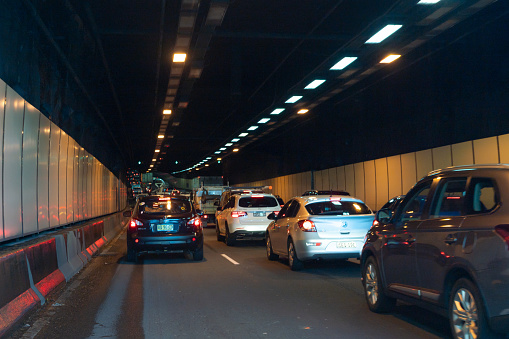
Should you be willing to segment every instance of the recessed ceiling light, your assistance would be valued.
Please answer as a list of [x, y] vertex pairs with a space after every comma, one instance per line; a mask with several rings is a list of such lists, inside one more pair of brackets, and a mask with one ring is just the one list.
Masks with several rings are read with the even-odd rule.
[[306, 89], [315, 89], [326, 81], [327, 80], [317, 79], [308, 84], [305, 88]]
[[215, 154], [220, 154], [221, 152], [220, 151], [216, 151], [216, 152], [213, 153]]
[[223, 159], [218, 157], [217, 160], [217, 161], [221, 161]]
[[207, 157], [206, 160], [209, 160], [213, 157]]
[[224, 145], [227, 147], [231, 146], [234, 144], [232, 143], [228, 143]]
[[292, 97], [288, 99], [285, 103], [294, 103], [301, 99], [304, 96], [292, 96]]
[[263, 124], [269, 121], [271, 119], [269, 118], [264, 118], [260, 120], [259, 119], [258, 123]]
[[158, 159], [153, 158], [155, 159], [152, 159], [153, 163], [154, 162]]
[[165, 109], [164, 111], [163, 109], [163, 115], [169, 115], [173, 112], [169, 109]]
[[181, 63], [185, 62], [186, 58], [186, 53], [174, 53], [173, 58], [173, 62], [177, 63]]
[[223, 151], [227, 149], [224, 147], [220, 148], [219, 150]]
[[282, 108], [277, 108], [275, 109], [274, 110], [274, 111], [269, 114], [273, 115], [277, 115], [284, 111], [286, 109]]
[[257, 126], [252, 126], [247, 129], [250, 131], [252, 131], [257, 129], [259, 127]]
[[239, 137], [244, 137], [248, 135], [248, 133], [243, 133], [239, 134]]
[[231, 151], [235, 152], [238, 152], [239, 150], [240, 149], [236, 148]]
[[205, 167], [209, 167], [209, 164], [205, 164]]
[[232, 142], [237, 142], [241, 139], [237, 138], [235, 138], [230, 141]]
[[310, 110], [306, 109], [301, 109], [296, 113], [299, 114], [304, 114], [308, 112]]
[[160, 139], [163, 139], [164, 137], [164, 135], [158, 135], [159, 140]]
[[379, 62], [382, 63], [390, 63], [396, 60], [402, 56], [400, 55], [390, 55], [388, 56]]
[[382, 29], [365, 42], [367, 44], [375, 43], [379, 43], [381, 42], [394, 33], [402, 27], [402, 25], [387, 25]]
[[343, 58], [333, 66], [329, 69], [332, 70], [342, 70], [345, 68], [350, 64], [358, 58], [356, 57], [345, 57]]
[[158, 149], [156, 149], [155, 152], [156, 153], [160, 152], [160, 150]]

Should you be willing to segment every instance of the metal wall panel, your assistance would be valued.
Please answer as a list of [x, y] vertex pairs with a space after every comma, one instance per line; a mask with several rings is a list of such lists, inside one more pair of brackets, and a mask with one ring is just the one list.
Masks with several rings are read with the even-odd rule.
[[67, 149], [67, 178], [66, 187], [67, 187], [66, 191], [67, 223], [72, 223], [74, 220], [74, 208], [73, 210], [74, 202], [74, 157], [75, 141], [69, 135], [69, 141]]
[[[4, 127], [3, 129], [6, 97], [6, 89], [7, 87], [4, 81], [0, 80], [0, 102], [4, 103], [4, 105], [0, 106], [0, 150], [3, 150], [3, 137]], [[4, 234], [3, 211], [3, 202], [0, 205], [0, 240], [4, 240]], [[2, 196], [3, 188], [3, 182], [4, 181], [0, 180], [0, 193], [1, 201], [3, 201], [3, 195]], [[3, 151], [0, 151], [0, 165], [3, 161]], [[3, 176], [3, 168], [4, 167], [0, 166], [0, 178], [4, 177]]]
[[387, 159], [388, 186], [388, 200], [394, 197], [402, 194], [406, 194], [407, 191], [403, 192], [402, 185], [402, 174], [401, 155], [389, 157]]
[[473, 141], [474, 151], [474, 164], [490, 164], [499, 163], [499, 157], [497, 137], [492, 137], [488, 138], [480, 139]]
[[440, 169], [452, 166], [452, 150], [450, 145], [447, 146], [445, 146], [432, 149], [433, 165], [433, 169]]
[[339, 190], [343, 190], [347, 191], [346, 186], [346, 185], [345, 166], [339, 166], [341, 167], [336, 167], [337, 184], [336, 188]]
[[323, 171], [316, 171], [313, 173], [314, 177], [314, 185], [313, 189], [320, 190], [324, 189], [323, 188], [322, 183], [322, 179]]
[[59, 186], [59, 155], [61, 130], [58, 126], [51, 122], [50, 146], [49, 167], [49, 207], [50, 227], [54, 227], [59, 226], [59, 213], [58, 206]]
[[499, 151], [499, 155], [500, 163], [509, 164], [509, 134], [505, 134], [498, 137]]
[[381, 208], [389, 199], [389, 195], [388, 191], [389, 187], [388, 178], [388, 171], [387, 158], [383, 158], [375, 160], [376, 185], [376, 205], [371, 207], [377, 210]]
[[376, 181], [375, 162], [373, 160], [364, 162], [364, 172], [365, 192], [365, 196], [364, 201], [371, 209], [375, 209], [376, 203], [376, 193], [377, 195], [376, 188], [377, 188]]
[[78, 144], [74, 141], [74, 147], [73, 170], [73, 201], [74, 221], [78, 221], [81, 220], [79, 214], [79, 201], [78, 203], [79, 195], [79, 162], [80, 148]]
[[50, 141], [50, 134], [51, 124], [50, 120], [40, 113], [39, 141], [38, 144], [38, 165], [37, 184], [38, 220], [39, 230], [44, 230], [50, 228], [49, 209], [49, 163]]
[[345, 175], [346, 189], [351, 195], [355, 195], [355, 176], [354, 165], [350, 164], [343, 167], [345, 167]]
[[69, 139], [68, 135], [62, 129], [61, 133], [60, 144], [59, 167], [59, 192], [58, 196], [59, 220], [59, 224], [63, 225], [67, 224], [67, 158]]
[[415, 153], [409, 153], [401, 155], [402, 190], [402, 192], [408, 192], [411, 187], [415, 184], [417, 180], [417, 176], [416, 163]]
[[364, 168], [364, 164], [362, 163], [356, 163], [355, 165], [354, 163], [355, 181], [355, 191], [354, 196], [364, 201], [365, 199], [365, 187]]
[[473, 145], [472, 141], [468, 141], [463, 143], [453, 144], [452, 147], [452, 162], [454, 166], [463, 165], [467, 165], [474, 164], [473, 151]]
[[91, 155], [87, 152], [86, 154], [85, 161], [85, 171], [87, 180], [86, 187], [86, 206], [85, 204], [86, 212], [86, 218], [90, 218], [93, 217], [93, 211], [92, 188], [92, 183], [93, 179], [92, 174], [92, 169], [93, 159]]
[[322, 189], [326, 190], [330, 189], [330, 184], [329, 171], [330, 170], [326, 169], [322, 171]]
[[304, 173], [304, 183], [303, 181], [304, 186], [304, 190], [302, 192], [306, 191], [307, 190], [311, 189], [311, 171], [309, 171]]
[[22, 172], [22, 191], [23, 231], [24, 234], [34, 233], [38, 231], [37, 200], [37, 165], [38, 142], [39, 120], [41, 115], [39, 111], [29, 103], [25, 102], [25, 111], [23, 131]]
[[24, 100], [14, 90], [7, 86], [7, 91], [5, 112], [4, 145], [3, 144], [4, 160], [3, 164], [4, 168], [3, 176], [4, 188], [3, 196], [4, 218], [4, 230], [6, 239], [20, 236], [23, 234], [22, 221], [22, 185], [21, 181], [22, 167], [22, 136], [24, 105]]
[[337, 179], [336, 168], [334, 167], [335, 168], [331, 168], [328, 170], [329, 182], [329, 188], [333, 190], [337, 189]]

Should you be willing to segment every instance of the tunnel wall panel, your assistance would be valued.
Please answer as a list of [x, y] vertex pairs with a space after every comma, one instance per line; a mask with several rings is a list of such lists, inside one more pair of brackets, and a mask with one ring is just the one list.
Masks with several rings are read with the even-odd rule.
[[485, 138], [473, 141], [474, 163], [477, 164], [493, 164], [499, 162], [499, 156], [497, 138], [495, 137], [491, 137], [489, 138]]
[[377, 188], [375, 168], [375, 161], [367, 161], [363, 163], [364, 172], [365, 192], [364, 202], [369, 206], [373, 208], [376, 204], [376, 192]]
[[58, 205], [59, 225], [63, 225], [67, 223], [67, 158], [69, 139], [68, 135], [63, 131], [61, 130], [60, 144], [59, 149], [59, 166], [58, 201]]
[[48, 229], [50, 224], [49, 219], [49, 164], [50, 140], [50, 128], [51, 124], [49, 119], [42, 115], [40, 115], [39, 137], [38, 146], [37, 190], [38, 214], [38, 224], [39, 230]]
[[60, 133], [60, 128], [51, 122], [50, 148], [49, 165], [49, 211], [50, 227], [54, 227], [59, 225], [59, 213], [58, 206], [59, 190], [59, 165]]
[[[4, 129], [3, 129], [5, 109], [1, 109], [0, 112], [0, 150], [3, 150], [3, 133]], [[7, 87], [4, 81], [0, 80], [0, 102], [6, 102], [6, 93]], [[3, 222], [0, 228], [0, 241], [4, 239], [4, 227]], [[4, 220], [3, 219], [3, 209], [0, 205], [0, 221]], [[3, 178], [3, 166], [0, 166], [0, 178]], [[3, 192], [3, 180], [0, 180], [0, 192]], [[3, 156], [3, 152], [0, 152], [0, 160], [2, 163], [4, 158]]]

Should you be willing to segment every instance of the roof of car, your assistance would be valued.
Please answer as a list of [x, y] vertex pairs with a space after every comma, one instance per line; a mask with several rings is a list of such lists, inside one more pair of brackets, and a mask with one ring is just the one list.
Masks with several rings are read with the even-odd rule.
[[315, 195], [350, 195], [349, 192], [342, 190], [309, 190], [305, 192], [304, 193], [302, 196]]
[[353, 201], [359, 201], [364, 203], [362, 200], [353, 196], [347, 195], [349, 196], [341, 195], [311, 195], [307, 196], [295, 197], [303, 200], [307, 203], [314, 202], [326, 201], [331, 199], [332, 198], [337, 198], [338, 200]]
[[434, 170], [428, 173], [428, 176], [436, 175], [438, 174], [452, 172], [470, 171], [474, 170], [491, 169], [509, 169], [509, 164], [482, 164], [478, 165], [468, 165], [454, 166], [448, 167], [441, 169]]

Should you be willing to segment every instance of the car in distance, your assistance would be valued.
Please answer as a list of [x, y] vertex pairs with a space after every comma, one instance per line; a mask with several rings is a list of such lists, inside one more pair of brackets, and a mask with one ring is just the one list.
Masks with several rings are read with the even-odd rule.
[[364, 202], [354, 197], [342, 195], [315, 195], [309, 196], [295, 197], [288, 201], [276, 216], [274, 212], [267, 217], [272, 220], [266, 230], [266, 248], [268, 260], [276, 260], [281, 256], [288, 257], [289, 265], [292, 270], [299, 270], [303, 268], [303, 262], [315, 259], [338, 259], [359, 258], [366, 233], [371, 226], [375, 215]]
[[268, 224], [267, 215], [274, 212], [278, 212], [281, 208], [278, 201], [272, 194], [262, 193], [253, 193], [247, 190], [243, 190], [230, 195], [224, 207], [218, 207], [218, 213], [216, 216], [216, 233], [218, 242], [224, 240], [227, 246], [233, 246], [239, 240], [263, 240], [265, 237], [265, 231]]
[[127, 257], [128, 261], [137, 261], [140, 254], [149, 252], [158, 253], [167, 253], [182, 252], [191, 255], [193, 260], [198, 261], [203, 259], [203, 231], [200, 216], [200, 211], [195, 210], [187, 197], [177, 196], [147, 196], [139, 198], [133, 210], [124, 212], [124, 216], [130, 217], [129, 223], [127, 229]]
[[474, 165], [453, 167], [431, 172], [414, 186], [403, 199], [396, 211], [385, 209], [378, 211], [378, 223], [369, 230], [361, 257], [362, 280], [368, 307], [375, 312], [390, 311], [398, 299], [431, 309], [449, 318], [453, 338], [496, 338], [509, 331], [509, 228], [509, 165]]

